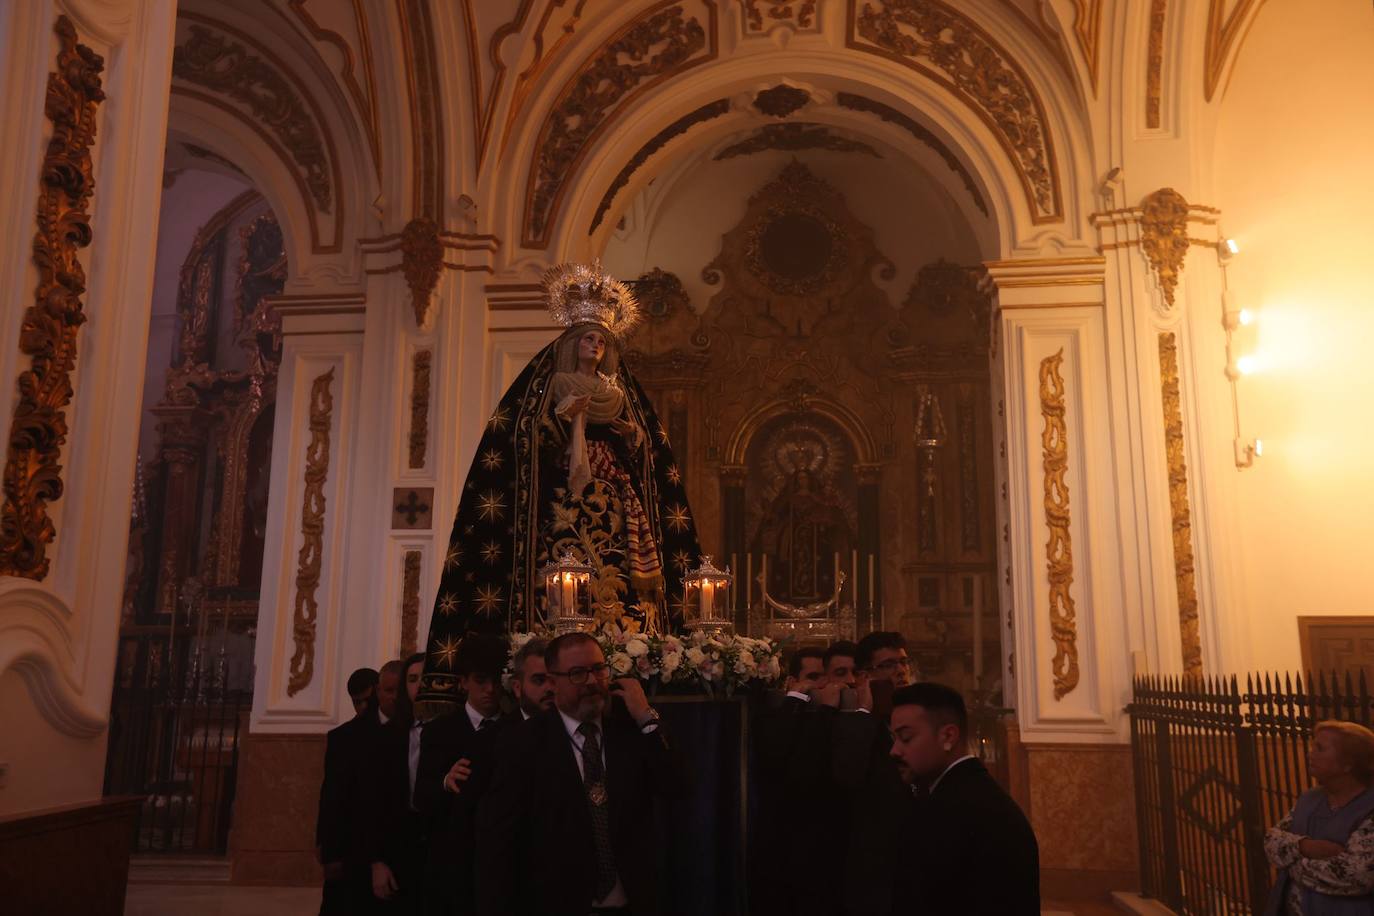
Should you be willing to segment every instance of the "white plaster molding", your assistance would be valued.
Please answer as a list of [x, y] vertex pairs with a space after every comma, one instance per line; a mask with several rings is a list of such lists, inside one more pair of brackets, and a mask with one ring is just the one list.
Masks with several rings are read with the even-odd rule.
[[[1101, 307], [1067, 307], [1003, 311], [1003, 380], [1006, 396], [1009, 540], [1001, 545], [1009, 558], [1015, 644], [1018, 721], [1025, 741], [1108, 741], [1124, 737], [1122, 707], [1129, 694], [1129, 654], [1121, 608], [1121, 558], [1116, 543], [1115, 475], [1106, 390]], [[1062, 349], [1065, 390], [1070, 521], [1079, 682], [1059, 700], [1054, 697], [1045, 548], [1048, 535], [1044, 506], [1044, 478], [1041, 438], [1045, 424], [1039, 397], [1040, 361]]]
[[[279, 378], [266, 543], [256, 648], [256, 671], [252, 725], [254, 731], [316, 731], [328, 726], [335, 716], [338, 651], [346, 608], [352, 601], [345, 587], [348, 572], [347, 535], [356, 506], [351, 498], [354, 448], [357, 437], [363, 346], [359, 335], [325, 333], [318, 336], [286, 336]], [[315, 379], [332, 370], [328, 469], [323, 488], [325, 504], [321, 570], [315, 594], [318, 610], [315, 625], [312, 678], [293, 696], [288, 693], [289, 664], [296, 647], [293, 630], [298, 556], [304, 538], [301, 529], [306, 447], [310, 441], [311, 388]]]
[[[142, 389], [155, 251], [147, 238], [157, 230], [174, 1], [13, 4], [5, 31], [11, 42], [3, 109], [15, 140], [0, 151], [1, 169], [15, 192], [0, 237], [10, 262], [0, 275], [13, 278], [13, 300], [26, 306], [33, 296], [35, 274], [31, 264], [38, 168], [50, 129], [43, 112], [44, 87], [57, 44], [51, 30], [59, 9], [72, 14], [80, 40], [105, 58], [102, 84], [107, 98], [100, 108], [92, 155], [95, 189], [90, 208], [93, 244], [80, 255], [87, 272], [86, 322], [77, 338], [79, 357], [72, 381], [75, 396], [66, 411], [69, 434], [61, 459], [65, 493], [48, 511], [59, 533], [49, 548], [51, 571], [41, 584], [9, 578], [0, 587], [0, 671], [13, 667], [23, 678], [34, 703], [58, 734], [85, 740], [103, 731], [114, 675], [118, 617], [115, 611], [124, 583], [129, 508], [136, 442], [127, 431], [137, 428], [139, 401], [119, 394]], [[27, 360], [17, 350], [18, 319], [0, 331], [0, 376], [12, 380]], [[13, 405], [6, 401], [0, 420], [7, 428]]]
[[109, 45], [117, 45], [125, 39], [135, 18], [138, 8], [143, 5], [139, 0], [57, 0], [56, 7], [71, 18], [79, 33]]

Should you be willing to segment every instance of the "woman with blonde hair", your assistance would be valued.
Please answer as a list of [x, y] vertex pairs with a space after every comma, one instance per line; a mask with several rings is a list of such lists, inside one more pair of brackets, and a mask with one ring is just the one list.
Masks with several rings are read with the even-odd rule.
[[1267, 833], [1264, 846], [1269, 860], [1279, 871], [1279, 879], [1270, 895], [1265, 916], [1374, 916], [1374, 772], [1374, 732], [1359, 724], [1343, 721], [1325, 721], [1316, 725], [1308, 758], [1308, 771], [1317, 786], [1302, 795], [1289, 815]]

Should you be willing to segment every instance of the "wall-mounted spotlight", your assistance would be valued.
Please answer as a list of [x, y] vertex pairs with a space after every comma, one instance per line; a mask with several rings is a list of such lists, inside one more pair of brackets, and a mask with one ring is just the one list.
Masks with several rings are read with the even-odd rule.
[[1237, 438], [1234, 442], [1236, 467], [1241, 468], [1247, 468], [1253, 465], [1255, 458], [1263, 456], [1263, 440], [1258, 438], [1248, 441]]
[[1250, 375], [1262, 369], [1262, 360], [1253, 353], [1236, 357], [1235, 333], [1241, 328], [1253, 325], [1256, 316], [1251, 309], [1237, 307], [1233, 293], [1226, 287], [1226, 269], [1228, 262], [1240, 252], [1240, 246], [1234, 238], [1224, 238], [1216, 244], [1222, 277], [1222, 320], [1226, 341], [1226, 361], [1224, 373], [1230, 383], [1232, 396], [1235, 461], [1237, 468], [1249, 468], [1264, 451], [1261, 439], [1246, 439], [1242, 437], [1237, 381], [1243, 376]]

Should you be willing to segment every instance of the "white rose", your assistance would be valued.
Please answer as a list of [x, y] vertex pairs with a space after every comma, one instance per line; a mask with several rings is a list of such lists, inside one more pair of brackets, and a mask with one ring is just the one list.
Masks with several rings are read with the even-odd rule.
[[682, 661], [681, 653], [676, 651], [670, 652], [665, 651], [662, 657], [661, 668], [663, 675], [668, 676], [678, 668]]
[[625, 644], [625, 653], [632, 658], [638, 658], [645, 655], [649, 652], [649, 646], [643, 639], [637, 638], [632, 638]]
[[685, 655], [686, 661], [694, 667], [700, 667], [706, 660], [706, 654], [698, 647], [694, 646], [687, 649]]
[[737, 674], [750, 674], [756, 667], [756, 663], [754, 658], [750, 652], [746, 651], [742, 651], [737, 658], [734, 669]]
[[616, 652], [610, 656], [610, 665], [615, 676], [623, 676], [629, 673], [633, 664], [631, 658], [625, 652]]

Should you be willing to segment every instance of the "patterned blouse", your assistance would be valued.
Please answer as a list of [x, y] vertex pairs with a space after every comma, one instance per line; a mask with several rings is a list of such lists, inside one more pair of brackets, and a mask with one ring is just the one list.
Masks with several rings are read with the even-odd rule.
[[1303, 888], [1335, 896], [1353, 897], [1374, 893], [1374, 817], [1366, 819], [1350, 836], [1343, 854], [1327, 859], [1304, 858], [1299, 851], [1299, 842], [1306, 837], [1291, 832], [1292, 818], [1291, 812], [1265, 834], [1264, 848], [1269, 861], [1279, 869], [1287, 868], [1290, 879], [1287, 885], [1286, 906], [1282, 912], [1289, 916], [1305, 916], [1302, 905], [1301, 892]]

